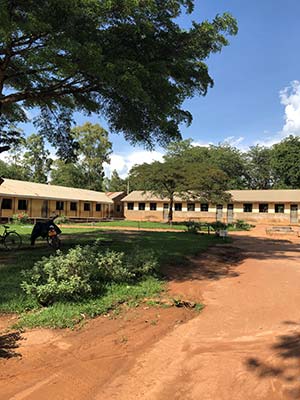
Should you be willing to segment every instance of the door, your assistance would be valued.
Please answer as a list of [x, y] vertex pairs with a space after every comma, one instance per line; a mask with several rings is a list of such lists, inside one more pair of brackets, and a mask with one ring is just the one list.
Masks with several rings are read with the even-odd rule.
[[227, 209], [227, 223], [232, 223], [234, 219], [234, 208], [233, 204], [228, 204]]
[[47, 218], [48, 216], [48, 200], [44, 200], [42, 206], [41, 213], [41, 217], [43, 218]]
[[169, 210], [169, 205], [168, 203], [164, 203], [163, 208], [163, 218], [164, 220], [168, 220]]
[[290, 209], [290, 222], [293, 223], [298, 223], [298, 205], [296, 204], [291, 204]]
[[223, 205], [217, 205], [216, 210], [216, 220], [218, 221], [222, 221], [223, 215]]

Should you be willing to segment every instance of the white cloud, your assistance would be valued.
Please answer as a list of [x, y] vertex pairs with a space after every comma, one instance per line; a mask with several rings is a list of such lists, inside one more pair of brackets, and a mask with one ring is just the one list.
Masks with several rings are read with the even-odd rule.
[[126, 177], [129, 171], [134, 165], [139, 164], [146, 163], [150, 163], [154, 161], [162, 161], [164, 153], [157, 151], [133, 151], [127, 155], [113, 154], [111, 156], [111, 160], [110, 164], [105, 163], [104, 165], [105, 175], [109, 177], [113, 170], [117, 170], [118, 174], [123, 178]]
[[300, 136], [300, 81], [294, 80], [289, 85], [279, 92], [279, 95], [281, 104], [285, 106], [284, 117], [285, 122], [282, 130], [278, 132], [273, 135], [266, 136], [263, 140], [258, 140], [255, 144], [263, 145], [269, 147], [279, 142], [286, 137], [290, 135]]

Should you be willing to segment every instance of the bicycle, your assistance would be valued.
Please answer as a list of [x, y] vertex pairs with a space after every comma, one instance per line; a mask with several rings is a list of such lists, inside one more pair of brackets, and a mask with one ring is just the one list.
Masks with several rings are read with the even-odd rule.
[[2, 235], [0, 233], [0, 241], [4, 246], [7, 250], [11, 251], [12, 250], [17, 250], [20, 248], [22, 244], [22, 240], [20, 235], [15, 231], [9, 231], [9, 226], [5, 225], [3, 225], [4, 231]]

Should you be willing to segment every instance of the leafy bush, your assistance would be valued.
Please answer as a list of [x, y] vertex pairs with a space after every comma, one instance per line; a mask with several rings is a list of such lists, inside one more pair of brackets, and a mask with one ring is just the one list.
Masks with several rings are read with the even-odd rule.
[[36, 263], [31, 271], [22, 272], [25, 279], [21, 285], [22, 289], [29, 295], [34, 296], [41, 305], [48, 305], [58, 301], [73, 300], [77, 300], [101, 293], [106, 285], [111, 283], [130, 282], [139, 279], [156, 271], [158, 263], [153, 253], [143, 251], [138, 249], [127, 257], [123, 252], [119, 252], [108, 250], [101, 252], [97, 243], [92, 246], [77, 246], [71, 249], [65, 254], [59, 251], [54, 255], [44, 258]]
[[28, 224], [30, 221], [28, 214], [24, 212], [20, 212], [22, 213], [14, 214], [12, 218], [12, 222], [15, 224]]
[[220, 221], [217, 221], [210, 224], [210, 225], [216, 232], [220, 230], [224, 230], [227, 229], [227, 224], [224, 223]]
[[201, 229], [201, 224], [197, 222], [193, 221], [189, 221], [185, 223], [185, 224], [187, 228], [187, 232], [191, 233], [195, 233], [195, 234], [199, 232]]
[[232, 224], [229, 225], [229, 227], [231, 227], [237, 230], [243, 230], [248, 231], [255, 226], [250, 224], [243, 220], [238, 220]]
[[55, 220], [55, 223], [58, 224], [66, 224], [70, 222], [69, 218], [66, 216], [62, 214], [63, 215], [58, 216]]

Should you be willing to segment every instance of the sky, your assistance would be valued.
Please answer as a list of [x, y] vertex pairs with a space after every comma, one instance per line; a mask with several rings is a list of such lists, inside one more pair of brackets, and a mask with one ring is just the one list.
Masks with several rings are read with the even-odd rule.
[[[181, 126], [182, 139], [190, 138], [197, 144], [203, 145], [227, 142], [245, 151], [251, 145], [259, 144], [269, 146], [279, 141], [290, 134], [300, 135], [300, 53], [299, 49], [300, 27], [299, 21], [300, 0], [258, 0], [254, 1], [238, 0], [195, 0], [195, 9], [192, 15], [182, 15], [177, 22], [184, 28], [190, 27], [191, 19], [200, 22], [205, 19], [212, 20], [217, 13], [229, 12], [237, 19], [239, 30], [237, 36], [229, 38], [230, 44], [219, 53], [211, 55], [207, 62], [210, 74], [214, 81], [214, 87], [210, 89], [205, 97], [195, 97], [185, 102], [183, 106], [193, 114], [193, 122], [189, 127]], [[157, 146], [154, 152], [147, 152], [140, 146], [133, 147], [125, 141], [121, 134], [109, 134], [113, 145], [113, 152], [110, 165], [104, 166], [108, 177], [114, 168], [124, 178], [130, 167], [137, 163], [148, 162], [162, 159], [164, 149]], [[88, 121], [99, 123], [107, 129], [105, 119], [94, 116], [89, 118], [76, 114], [77, 125]]]

